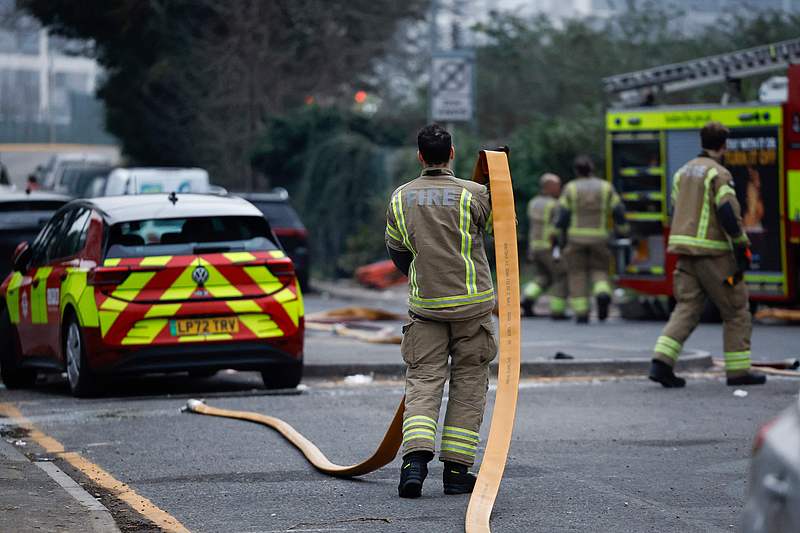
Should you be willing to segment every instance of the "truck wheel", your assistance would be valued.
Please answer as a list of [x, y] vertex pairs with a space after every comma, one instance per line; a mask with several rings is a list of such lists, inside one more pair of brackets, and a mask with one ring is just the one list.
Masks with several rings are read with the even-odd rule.
[[17, 337], [7, 312], [4, 306], [0, 312], [0, 377], [7, 388], [11, 389], [28, 388], [34, 385], [37, 375], [36, 370], [19, 367], [19, 358]]
[[64, 351], [66, 362], [66, 370], [71, 393], [77, 397], [88, 397], [96, 394], [96, 381], [89, 367], [86, 356], [86, 347], [79, 323], [74, 314], [69, 314], [66, 323], [64, 338]]
[[302, 378], [303, 369], [302, 362], [285, 364], [273, 365], [262, 370], [261, 373], [263, 382], [266, 389], [291, 389], [295, 388], [299, 385]]

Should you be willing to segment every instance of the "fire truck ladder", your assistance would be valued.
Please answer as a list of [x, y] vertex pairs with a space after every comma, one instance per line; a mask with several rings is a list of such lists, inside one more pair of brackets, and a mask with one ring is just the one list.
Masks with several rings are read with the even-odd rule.
[[646, 99], [648, 95], [659, 93], [670, 93], [720, 82], [731, 82], [735, 84], [745, 78], [787, 68], [791, 64], [800, 62], [800, 38], [718, 55], [611, 76], [603, 79], [604, 91], [611, 95], [617, 95], [624, 100]]

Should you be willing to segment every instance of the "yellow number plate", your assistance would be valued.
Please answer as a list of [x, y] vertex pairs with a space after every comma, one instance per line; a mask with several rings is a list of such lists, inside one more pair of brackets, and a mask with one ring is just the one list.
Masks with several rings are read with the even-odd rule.
[[171, 321], [171, 333], [175, 336], [188, 336], [237, 333], [239, 330], [239, 322], [237, 318], [199, 318], [195, 319], [180, 319]]

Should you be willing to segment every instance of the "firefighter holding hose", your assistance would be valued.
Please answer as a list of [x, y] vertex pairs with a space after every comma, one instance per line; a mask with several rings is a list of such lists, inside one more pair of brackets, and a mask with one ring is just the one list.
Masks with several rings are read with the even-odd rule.
[[707, 298], [717, 306], [723, 320], [723, 344], [728, 385], [735, 386], [763, 384], [767, 381], [765, 375], [751, 371], [751, 318], [748, 307], [749, 295], [743, 276], [749, 265], [749, 240], [742, 226], [741, 212], [730, 172], [721, 164], [730, 130], [718, 122], [708, 122], [700, 132], [702, 153], [684, 165], [674, 176], [671, 195], [673, 209], [668, 251], [679, 255], [674, 275], [674, 294], [677, 304], [655, 347], [649, 378], [669, 388], [684, 387], [685, 380], [675, 375], [673, 369], [685, 342], [698, 323]]
[[476, 478], [468, 470], [474, 463], [480, 438], [479, 431], [483, 419], [489, 375], [489, 363], [496, 357], [497, 343], [491, 314], [495, 304], [495, 295], [483, 237], [491, 211], [489, 191], [484, 185], [456, 178], [449, 166], [455, 154], [450, 134], [439, 125], [431, 124], [418, 132], [418, 158], [423, 168], [420, 176], [394, 190], [387, 213], [386, 244], [392, 260], [409, 278], [409, 322], [403, 327], [402, 356], [406, 365], [406, 393], [403, 429], [403, 460], [398, 491], [402, 498], [418, 498], [436, 449], [439, 415], [445, 382], [449, 378], [449, 399], [441, 432], [439, 456], [444, 463], [443, 482], [445, 494], [472, 493]]

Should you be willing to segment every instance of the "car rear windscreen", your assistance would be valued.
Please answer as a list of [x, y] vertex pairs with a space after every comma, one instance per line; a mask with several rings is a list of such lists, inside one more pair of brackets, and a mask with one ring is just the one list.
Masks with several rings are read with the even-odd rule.
[[0, 229], [7, 228], [32, 227], [40, 227], [50, 219], [53, 213], [62, 207], [67, 202], [56, 200], [19, 200], [21, 201], [0, 202]]
[[131, 221], [114, 224], [109, 231], [106, 258], [142, 257], [172, 255], [186, 255], [243, 251], [263, 251], [278, 250], [277, 245], [272, 241], [271, 232], [267, 223], [262, 217], [244, 216], [222, 216], [218, 217], [200, 217]]
[[254, 201], [253, 203], [264, 215], [273, 229], [291, 228], [292, 229], [304, 229], [304, 225], [295, 211], [289, 204], [280, 202], [260, 201]]

